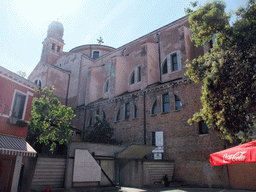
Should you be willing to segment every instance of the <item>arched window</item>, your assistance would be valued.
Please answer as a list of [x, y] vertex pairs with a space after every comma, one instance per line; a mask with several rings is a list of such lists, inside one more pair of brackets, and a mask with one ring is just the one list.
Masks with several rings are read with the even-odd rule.
[[139, 65], [138, 70], [138, 72], [137, 79], [139, 83], [141, 80], [141, 67]]
[[55, 44], [53, 42], [52, 46], [52, 50], [55, 50]]
[[34, 83], [39, 86], [39, 89], [41, 89], [41, 81], [37, 79], [37, 81], [36, 79]]
[[142, 77], [142, 71], [141, 66], [138, 66], [134, 68], [131, 74], [129, 82], [130, 85], [137, 83], [139, 83], [141, 81]]
[[57, 46], [57, 52], [60, 52], [60, 46]]
[[135, 104], [134, 107], [134, 118], [138, 118], [138, 108]]
[[155, 101], [152, 107], [152, 113], [151, 111], [152, 115], [158, 114], [157, 113], [157, 101]]
[[180, 99], [176, 94], [175, 97], [175, 110], [179, 110], [182, 109], [182, 103]]
[[121, 117], [120, 119], [120, 109], [119, 109], [117, 114], [116, 117], [116, 121], [120, 121]]
[[164, 74], [168, 73], [168, 71], [167, 58], [164, 62], [162, 69], [163, 70], [162, 73]]
[[104, 88], [104, 93], [107, 93], [109, 90], [109, 81], [108, 79], [105, 83]]
[[176, 52], [173, 52], [167, 55], [162, 64], [161, 69], [162, 71], [161, 72], [162, 74], [166, 74], [171, 73], [177, 71], [181, 69], [179, 57], [179, 51], [174, 51]]
[[133, 70], [130, 81], [130, 84], [134, 84], [135, 82], [135, 74]]

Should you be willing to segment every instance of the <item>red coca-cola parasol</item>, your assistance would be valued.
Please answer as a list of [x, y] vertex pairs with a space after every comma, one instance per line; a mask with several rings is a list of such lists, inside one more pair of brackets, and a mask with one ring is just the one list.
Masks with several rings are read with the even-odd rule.
[[253, 141], [240, 145], [224, 150], [214, 153], [210, 155], [210, 161], [211, 165], [216, 166], [229, 164], [240, 163], [249, 163], [256, 162], [256, 140], [254, 141]]

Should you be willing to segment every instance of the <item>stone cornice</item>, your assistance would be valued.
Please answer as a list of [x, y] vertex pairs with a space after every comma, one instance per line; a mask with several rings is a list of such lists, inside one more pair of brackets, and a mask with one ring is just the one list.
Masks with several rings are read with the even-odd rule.
[[0, 76], [4, 78], [6, 78], [16, 83], [26, 87], [29, 89], [33, 90], [33, 91], [38, 88], [39, 88], [39, 86], [32, 82], [22, 77], [17, 74], [10, 71], [2, 67], [0, 67]]
[[158, 92], [167, 89], [172, 88], [179, 85], [183, 84], [187, 84], [193, 82], [189, 79], [179, 79], [175, 80], [168, 82], [152, 87], [141, 90], [139, 90], [135, 92], [125, 94], [121, 96], [118, 96], [113, 98], [100, 101], [96, 101], [85, 106], [81, 106], [84, 108], [92, 107], [97, 106], [103, 105], [116, 102], [123, 100], [130, 99], [134, 96], [143, 96], [145, 92], [147, 94], [155, 92]]

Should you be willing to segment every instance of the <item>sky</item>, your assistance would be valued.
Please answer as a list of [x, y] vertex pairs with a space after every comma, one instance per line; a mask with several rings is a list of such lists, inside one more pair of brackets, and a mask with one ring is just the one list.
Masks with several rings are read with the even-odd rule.
[[[63, 51], [67, 52], [75, 47], [86, 44], [97, 44], [97, 40], [102, 36], [105, 45], [117, 48], [176, 20], [186, 15], [184, 9], [189, 7], [192, 0], [71, 0], [0, 0], [0, 66], [16, 73], [19, 71], [25, 72], [28, 76], [38, 63], [40, 59], [42, 50], [42, 43], [46, 37], [49, 24], [53, 21], [58, 21], [62, 23], [64, 27], [64, 46]], [[248, 0], [224, 0], [226, 4], [226, 12], [235, 10], [240, 6], [245, 6]], [[203, 5], [210, 0], [199, 0], [199, 5]]]

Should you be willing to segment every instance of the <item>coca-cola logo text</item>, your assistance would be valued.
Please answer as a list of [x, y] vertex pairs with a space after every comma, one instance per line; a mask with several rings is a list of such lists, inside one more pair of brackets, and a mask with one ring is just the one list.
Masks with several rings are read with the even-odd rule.
[[224, 163], [238, 162], [236, 161], [241, 162], [245, 161], [246, 156], [243, 155], [248, 151], [240, 151], [242, 152], [238, 152], [232, 155], [224, 154], [223, 157], [223, 163]]

